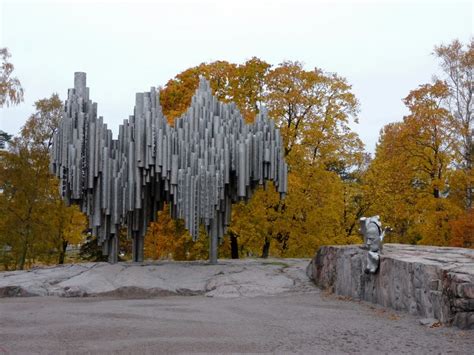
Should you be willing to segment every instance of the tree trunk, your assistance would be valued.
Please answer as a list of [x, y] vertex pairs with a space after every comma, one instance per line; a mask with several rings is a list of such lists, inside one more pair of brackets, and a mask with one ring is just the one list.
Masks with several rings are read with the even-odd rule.
[[23, 270], [25, 265], [27, 253], [28, 246], [28, 242], [27, 237], [25, 237], [25, 241], [23, 247], [23, 249], [21, 253], [19, 264], [19, 270]]
[[23, 249], [21, 253], [19, 264], [19, 270], [23, 270], [25, 265], [27, 254], [29, 241], [30, 229], [29, 223], [31, 216], [33, 207], [31, 206], [30, 206], [27, 217], [26, 221], [27, 221], [25, 226], [24, 229], [24, 242]]
[[67, 240], [63, 240], [62, 242], [62, 246], [60, 251], [59, 256], [58, 264], [64, 264], [65, 259], [66, 251], [68, 245], [68, 241]]
[[231, 258], [234, 259], [239, 259], [239, 255], [238, 242], [237, 236], [233, 233], [230, 234], [231, 250]]
[[265, 237], [265, 241], [262, 249], [262, 253], [261, 258], [268, 258], [269, 255], [270, 245], [271, 238], [267, 237]]

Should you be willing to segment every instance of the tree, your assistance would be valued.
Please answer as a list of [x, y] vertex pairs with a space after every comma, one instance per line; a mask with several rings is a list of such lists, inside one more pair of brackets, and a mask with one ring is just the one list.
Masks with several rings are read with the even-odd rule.
[[[12, 105], [17, 105], [23, 101], [23, 89], [20, 82], [18, 78], [12, 77], [12, 73], [14, 69], [13, 64], [8, 61], [11, 56], [7, 48], [0, 48], [0, 56], [2, 59], [2, 65], [0, 71], [0, 107]], [[13, 137], [0, 129], [0, 149], [5, 149], [5, 143], [9, 141]]]
[[204, 228], [200, 230], [201, 237], [198, 241], [193, 242], [192, 238], [184, 226], [184, 221], [172, 219], [170, 215], [169, 206], [165, 206], [164, 210], [158, 212], [157, 222], [151, 223], [148, 229], [145, 239], [145, 245], [144, 252], [146, 258], [159, 259], [188, 260], [204, 259], [208, 257], [208, 238], [206, 238]]
[[431, 187], [435, 198], [440, 198], [440, 192], [446, 184], [446, 174], [449, 167], [454, 163], [457, 144], [453, 127], [454, 120], [449, 111], [442, 106], [443, 102], [449, 96], [449, 89], [443, 82], [437, 81], [433, 84], [426, 84], [411, 92], [404, 100], [411, 114], [404, 118], [404, 129], [399, 143], [402, 144], [407, 156], [417, 168], [417, 181]]
[[66, 207], [59, 194], [58, 180], [49, 173], [49, 148], [60, 118], [62, 105], [57, 95], [53, 95], [48, 99], [39, 100], [35, 104], [37, 110], [28, 120], [22, 128], [19, 136], [12, 140], [8, 151], [2, 152], [0, 158], [0, 188], [2, 192], [0, 196], [0, 245], [10, 245], [13, 256], [13, 267], [21, 269], [39, 259], [48, 262], [54, 259], [64, 263], [65, 249], [69, 243], [78, 243], [82, 238], [82, 233], [85, 228], [85, 218], [75, 207]]
[[412, 217], [415, 213], [414, 207], [419, 195], [419, 191], [413, 183], [413, 171], [417, 171], [410, 163], [403, 148], [399, 143], [400, 139], [403, 135], [404, 126], [402, 122], [387, 124], [382, 130], [375, 151], [375, 157], [371, 162], [365, 177], [364, 192], [364, 200], [368, 201], [369, 208], [367, 214], [372, 215], [380, 215], [383, 222], [394, 230], [387, 237], [388, 242], [417, 243], [417, 238], [412, 232]]
[[448, 88], [441, 80], [434, 83], [422, 85], [410, 92], [404, 101], [411, 112], [403, 121], [385, 126], [376, 149], [375, 159], [371, 162], [366, 178], [366, 198], [370, 203], [369, 213], [380, 214], [382, 218], [394, 231], [388, 236], [388, 240], [415, 244], [452, 245], [452, 227], [450, 221], [455, 220], [460, 215], [461, 211], [454, 195], [451, 196], [452, 185], [450, 180], [457, 160], [456, 147], [458, 143], [453, 128], [453, 117], [443, 104], [449, 94]]
[[[272, 186], [258, 190], [248, 204], [241, 203], [234, 206], [231, 226], [228, 231], [230, 242], [224, 241], [219, 253], [232, 256], [249, 255], [310, 256], [319, 245], [330, 243], [345, 243], [359, 239], [354, 228], [358, 217], [364, 210], [359, 189], [359, 174], [365, 160], [362, 142], [349, 127], [349, 121], [357, 121], [358, 103], [346, 80], [334, 74], [317, 69], [306, 71], [300, 62], [284, 62], [275, 67], [258, 58], [254, 57], [241, 64], [235, 64], [219, 61], [187, 69], [168, 82], [162, 90], [160, 99], [166, 116], [177, 117], [187, 109], [198, 83], [199, 74], [209, 79], [214, 93], [221, 101], [234, 101], [247, 122], [251, 123], [261, 107], [265, 106], [281, 131], [285, 144], [285, 155], [290, 166], [289, 183], [289, 193], [285, 201], [280, 201]], [[172, 238], [172, 228], [160, 231], [155, 238], [163, 238], [164, 234]]]
[[202, 75], [210, 81], [213, 92], [221, 101], [228, 102], [233, 98], [230, 87], [231, 83], [235, 82], [235, 65], [224, 61], [217, 61], [209, 64], [203, 63], [196, 67], [190, 68], [177, 75], [172, 79], [168, 81], [164, 88], [160, 89], [160, 103], [162, 106], [163, 112], [167, 118], [169, 123], [173, 124], [174, 120], [186, 111], [189, 107], [193, 96], [199, 84], [199, 76]]
[[451, 246], [469, 248], [474, 248], [474, 210], [470, 209], [461, 214], [457, 219], [450, 221], [452, 233]]
[[23, 101], [23, 96], [24, 92], [20, 82], [18, 78], [12, 76], [14, 65], [8, 61], [11, 56], [7, 48], [0, 48], [0, 56], [2, 61], [2, 65], [0, 71], [0, 107], [18, 104]]
[[271, 68], [271, 65], [255, 56], [242, 64], [236, 66], [234, 71], [235, 75], [232, 76], [231, 88], [232, 96], [232, 101], [236, 103], [247, 122], [252, 122], [265, 101], [266, 83], [267, 76]]
[[13, 136], [1, 130], [0, 131], [0, 150], [3, 149], [5, 149], [5, 143], [9, 142], [11, 139], [12, 137]]
[[71, 244], [80, 244], [84, 238], [84, 233], [87, 227], [87, 220], [84, 214], [80, 212], [78, 206], [66, 206], [63, 200], [59, 196], [56, 200], [56, 208], [55, 213], [51, 219], [51, 229], [56, 229], [56, 233], [51, 233], [50, 238], [53, 248], [59, 251], [57, 264], [64, 264], [67, 247]]
[[[285, 228], [281, 227], [274, 238], [281, 246], [281, 255], [293, 254], [292, 245], [300, 245], [294, 249], [296, 253], [312, 254], [317, 246], [327, 243], [341, 243], [344, 239], [344, 184], [341, 178], [362, 161], [363, 145], [358, 136], [347, 127], [350, 120], [357, 121], [358, 103], [345, 79], [333, 74], [324, 73], [321, 69], [306, 71], [301, 63], [286, 61], [270, 71], [267, 77], [267, 88], [266, 101], [271, 117], [275, 119], [285, 142], [285, 155], [290, 166], [288, 198], [272, 208], [282, 214], [277, 218], [281, 221], [286, 220]], [[316, 239], [301, 248], [301, 242], [311, 239], [312, 234]], [[272, 230], [266, 232], [265, 241], [269, 243]], [[266, 211], [273, 210], [267, 206]], [[325, 201], [321, 204], [315, 201]], [[272, 200], [267, 196], [266, 201]]]
[[365, 176], [364, 194], [369, 206], [369, 213], [381, 214], [383, 220], [393, 228], [393, 232], [388, 235], [388, 240], [411, 243], [472, 247], [472, 212], [472, 189], [473, 183], [472, 156], [474, 152], [472, 144], [472, 108], [474, 44], [473, 39], [464, 47], [457, 39], [449, 44], [435, 47], [435, 55], [440, 59], [441, 67], [444, 73], [443, 80], [438, 79], [429, 84], [420, 85], [417, 89], [411, 91], [404, 101], [410, 112], [403, 121], [385, 126], [381, 134], [375, 155]]
[[14, 263], [19, 269], [23, 269], [28, 259], [33, 260], [37, 249], [40, 245], [38, 236], [46, 236], [45, 223], [44, 223], [50, 200], [55, 191], [50, 182], [48, 170], [44, 170], [44, 164], [37, 164], [40, 159], [37, 153], [29, 150], [14, 139], [9, 152], [3, 152], [1, 159], [0, 187], [3, 191], [0, 195], [0, 244], [9, 246], [14, 256]]
[[449, 91], [449, 100], [447, 100], [447, 107], [450, 111], [455, 119], [453, 123], [460, 141], [459, 150], [462, 160], [460, 165], [466, 175], [466, 199], [465, 203], [468, 208], [472, 207], [474, 179], [473, 168], [473, 161], [474, 151], [473, 140], [474, 132], [472, 111], [473, 103], [474, 79], [474, 38], [471, 38], [470, 42], [464, 46], [459, 40], [454, 40], [449, 44], [436, 46], [434, 52], [440, 61], [440, 66], [444, 73], [444, 78], [447, 84]]
[[63, 110], [63, 104], [58, 95], [55, 93], [49, 98], [42, 99], [35, 102], [36, 111], [27, 121], [21, 130], [21, 135], [24, 140], [29, 142], [35, 149], [41, 150], [46, 153], [52, 145], [53, 137], [58, 128], [60, 122], [62, 118]]

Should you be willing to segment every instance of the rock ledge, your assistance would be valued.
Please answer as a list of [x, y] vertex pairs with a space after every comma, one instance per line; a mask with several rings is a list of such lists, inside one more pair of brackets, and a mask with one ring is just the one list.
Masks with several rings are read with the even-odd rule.
[[359, 246], [325, 246], [320, 248], [308, 267], [307, 274], [320, 287], [337, 294], [371, 302], [426, 318], [434, 318], [443, 324], [453, 325], [465, 329], [474, 329], [474, 250], [469, 249], [403, 245], [397, 244], [385, 244], [381, 257], [379, 271], [374, 275], [368, 275], [363, 272], [366, 261], [366, 251]]
[[206, 262], [155, 262], [135, 263], [127, 262], [114, 264], [102, 263], [90, 263], [72, 264], [21, 271], [0, 272], [0, 297], [54, 296], [69, 297], [103, 296], [119, 298], [147, 298], [174, 295], [190, 296], [197, 295], [205, 295], [211, 297], [246, 297], [277, 294], [286, 292], [311, 291], [319, 291], [304, 273], [310, 259], [245, 259], [241, 260], [220, 260], [218, 265], [211, 265]]

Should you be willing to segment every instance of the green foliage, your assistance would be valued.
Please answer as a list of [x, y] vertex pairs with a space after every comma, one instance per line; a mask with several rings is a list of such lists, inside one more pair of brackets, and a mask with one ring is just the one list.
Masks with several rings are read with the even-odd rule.
[[8, 133], [1, 130], [0, 131], [0, 149], [4, 149], [6, 144], [5, 143], [9, 142], [11, 140], [12, 136], [13, 135], [8, 134]]
[[81, 258], [88, 261], [99, 262], [107, 261], [108, 260], [107, 256], [102, 256], [102, 248], [103, 247], [99, 246], [97, 237], [90, 235], [88, 235], [85, 241], [80, 248], [79, 254]]

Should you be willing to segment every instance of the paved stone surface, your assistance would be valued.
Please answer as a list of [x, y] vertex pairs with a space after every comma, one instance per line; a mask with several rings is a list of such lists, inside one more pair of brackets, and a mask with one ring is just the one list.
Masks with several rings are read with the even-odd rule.
[[320, 249], [308, 268], [308, 274], [318, 286], [338, 294], [375, 303], [398, 310], [406, 311], [422, 318], [434, 318], [445, 324], [452, 324], [461, 328], [474, 329], [474, 249], [446, 248], [426, 246], [415, 246], [395, 244], [386, 244], [381, 255], [379, 272], [373, 275], [363, 273], [366, 261], [366, 251], [357, 246], [327, 246]]
[[325, 353], [402, 354], [471, 354], [474, 347], [473, 331], [463, 331], [456, 328], [421, 326], [417, 318], [407, 313], [388, 310], [376, 305], [340, 299], [334, 295], [326, 295], [313, 286], [314, 292], [282, 293], [270, 296], [223, 298], [199, 296], [188, 297], [174, 296], [145, 299], [130, 299], [103, 297], [72, 298], [46, 297], [8, 298], [0, 300], [0, 352], [23, 353], [91, 353], [95, 354], [114, 353], [133, 354], [150, 353], [287, 353], [315, 354]]
[[218, 265], [211, 265], [206, 262], [163, 262], [110, 264], [106, 263], [96, 263], [74, 264], [29, 270], [0, 273], [0, 297], [33, 296], [55, 296], [70, 297], [93, 296], [145, 297], [153, 297], [163, 295], [205, 295], [211, 297], [231, 297], [269, 295], [287, 292], [298, 292], [313, 288], [304, 272], [310, 259], [270, 259], [263, 261], [259, 259], [245, 259], [243, 260], [221, 260]]

